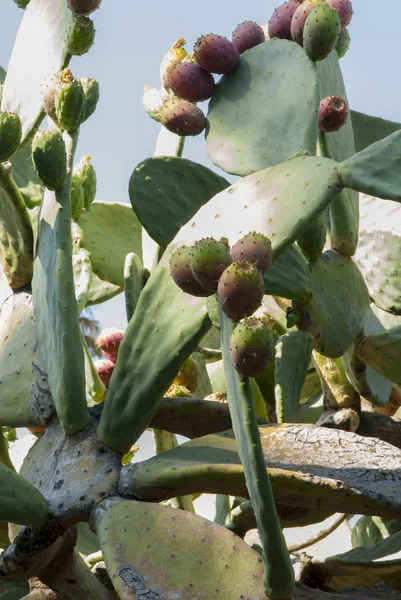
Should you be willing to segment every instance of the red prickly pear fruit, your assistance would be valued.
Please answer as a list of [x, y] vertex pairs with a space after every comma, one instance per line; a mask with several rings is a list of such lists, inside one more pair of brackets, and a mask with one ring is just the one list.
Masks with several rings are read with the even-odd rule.
[[322, 4], [314, 9], [309, 15], [304, 27], [304, 49], [309, 58], [314, 61], [320, 61], [325, 59], [336, 46], [341, 30], [341, 25], [338, 13], [335, 9], [331, 9], [327, 4]]
[[174, 385], [182, 387], [189, 391], [189, 394], [193, 394], [197, 388], [198, 380], [198, 371], [197, 366], [194, 360], [190, 356], [183, 364], [174, 381]]
[[290, 40], [292, 39], [291, 34], [291, 25], [294, 13], [295, 13], [298, 7], [296, 3], [289, 1], [281, 5], [275, 9], [269, 21], [268, 28], [268, 33], [270, 38], [278, 38]]
[[230, 341], [230, 355], [232, 364], [236, 370], [241, 376], [252, 377], [257, 377], [263, 373], [267, 368], [274, 355], [274, 339], [272, 333], [267, 325], [260, 319], [253, 317], [249, 317], [237, 325], [232, 334]]
[[240, 56], [237, 49], [230, 40], [223, 36], [211, 34], [199, 37], [194, 46], [194, 55], [197, 62], [203, 69], [209, 72], [219, 74], [226, 74], [234, 71], [238, 65], [240, 60]]
[[303, 46], [303, 35], [305, 23], [310, 13], [319, 5], [324, 3], [324, 0], [304, 0], [304, 2], [296, 8], [296, 10], [293, 15], [291, 23], [291, 36], [294, 41]]
[[335, 48], [337, 52], [339, 59], [345, 56], [350, 46], [351, 38], [348, 30], [347, 29], [343, 29], [340, 34]]
[[212, 292], [202, 287], [194, 277], [190, 264], [190, 260], [192, 248], [188, 246], [182, 246], [173, 252], [170, 258], [170, 272], [173, 279], [177, 286], [184, 292], [197, 297], [206, 297], [212, 295]]
[[232, 42], [240, 54], [241, 54], [245, 51], [265, 42], [265, 35], [263, 29], [256, 22], [250, 21], [245, 21], [236, 27], [232, 34]]
[[351, 0], [325, 0], [328, 6], [338, 11], [342, 29], [345, 29], [350, 23], [352, 19], [353, 13], [353, 9], [352, 5]]
[[232, 261], [229, 251], [223, 243], [212, 238], [206, 238], [197, 242], [192, 249], [190, 261], [190, 265], [195, 278], [205, 289], [215, 292], [217, 291], [218, 284], [220, 277], [224, 271]]
[[349, 111], [347, 102], [342, 98], [338, 96], [331, 96], [321, 100], [319, 108], [319, 120], [318, 118], [319, 129], [324, 132], [334, 132], [339, 130], [346, 122], [348, 117]]
[[264, 283], [262, 275], [255, 265], [247, 261], [236, 261], [229, 266], [223, 273], [220, 278], [217, 292], [220, 305], [223, 311], [232, 319], [237, 321], [250, 316], [258, 309], [262, 302], [264, 294]]
[[262, 272], [266, 272], [271, 265], [273, 260], [273, 254], [270, 240], [265, 235], [255, 232], [251, 232], [239, 240], [231, 249], [231, 256], [234, 261], [244, 260], [252, 263]]
[[188, 61], [184, 61], [175, 66], [171, 73], [169, 82], [171, 91], [177, 96], [191, 102], [202, 102], [212, 97], [215, 87], [215, 82], [212, 74], [204, 70], [196, 63]]
[[115, 365], [111, 360], [101, 359], [94, 362], [94, 365], [101, 381], [102, 381], [103, 385], [108, 386], [114, 370]]
[[22, 126], [20, 118], [18, 115], [10, 112], [0, 112], [0, 162], [7, 162], [17, 150], [22, 137]]
[[160, 111], [160, 117], [162, 125], [171, 132], [181, 136], [195, 136], [200, 134], [205, 129], [206, 123], [206, 118], [204, 114], [199, 108], [189, 101], [182, 99], [172, 99], [165, 102]]
[[74, 14], [81, 15], [88, 15], [92, 13], [98, 9], [102, 1], [103, 0], [67, 0], [67, 6]]
[[107, 359], [114, 363], [116, 362], [120, 345], [124, 336], [124, 331], [114, 328], [107, 328], [102, 330], [97, 340], [96, 345], [102, 352]]

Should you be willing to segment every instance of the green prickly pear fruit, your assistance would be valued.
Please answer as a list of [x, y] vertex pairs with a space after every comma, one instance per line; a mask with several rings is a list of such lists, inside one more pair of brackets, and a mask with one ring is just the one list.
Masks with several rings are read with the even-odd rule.
[[304, 0], [296, 9], [293, 15], [291, 23], [291, 36], [294, 41], [303, 46], [304, 33], [304, 29], [305, 23], [310, 13], [319, 5], [323, 4], [325, 0]]
[[350, 23], [352, 19], [353, 13], [353, 9], [352, 5], [351, 0], [326, 0], [327, 5], [337, 11], [339, 15], [342, 29], [345, 29]]
[[187, 100], [179, 99], [174, 99], [165, 101], [160, 111], [161, 124], [171, 132], [181, 136], [192, 136], [199, 135], [205, 128], [206, 122], [206, 118], [203, 112], [196, 106]]
[[74, 79], [70, 69], [65, 69], [61, 74], [60, 85], [56, 88], [55, 99], [56, 115], [60, 127], [69, 132], [75, 131], [80, 125], [84, 116], [85, 102], [85, 93], [81, 81]]
[[336, 46], [336, 50], [339, 58], [340, 58], [344, 57], [348, 50], [349, 49], [351, 40], [350, 35], [348, 29], [343, 29], [340, 33]]
[[175, 67], [183, 61], [188, 55], [184, 47], [186, 43], [184, 38], [178, 38], [174, 43], [163, 59], [160, 69], [160, 77], [161, 83], [164, 89], [168, 91], [170, 88], [170, 78], [171, 74]]
[[341, 24], [338, 12], [334, 9], [329, 8], [326, 4], [324, 4], [315, 8], [310, 14], [305, 22], [304, 33], [304, 49], [311, 60], [316, 61], [324, 60], [336, 46], [341, 30]]
[[105, 359], [99, 359], [101, 360], [94, 361], [94, 365], [101, 381], [106, 387], [108, 386], [115, 367], [115, 365], [112, 361]]
[[35, 136], [32, 143], [32, 155], [35, 168], [38, 175], [48, 189], [54, 191], [60, 189], [63, 185], [66, 174], [66, 167], [67, 161], [65, 144], [60, 131], [51, 130], [53, 131], [38, 131]]
[[197, 297], [206, 297], [212, 295], [213, 292], [204, 289], [195, 278], [190, 265], [190, 261], [192, 250], [191, 246], [182, 246], [173, 252], [170, 258], [170, 272], [175, 284], [186, 293], [190, 294]]
[[84, 207], [84, 192], [83, 187], [79, 178], [73, 173], [71, 181], [71, 192], [70, 196], [71, 204], [71, 215], [73, 220], [77, 220], [80, 216]]
[[97, 179], [95, 170], [93, 166], [90, 161], [92, 159], [86, 155], [81, 158], [79, 163], [75, 166], [73, 171], [74, 175], [79, 179], [83, 189], [84, 197], [84, 208], [88, 209], [94, 200], [96, 195], [97, 187]]
[[223, 311], [232, 319], [237, 321], [250, 316], [258, 309], [262, 302], [264, 294], [264, 284], [262, 275], [255, 265], [247, 261], [236, 261], [229, 266], [223, 273], [220, 278], [217, 292], [220, 305]]
[[81, 15], [88, 15], [92, 13], [99, 8], [100, 4], [101, 4], [102, 0], [67, 0], [67, 6], [74, 14]]
[[239, 63], [240, 57], [238, 50], [230, 40], [223, 36], [212, 34], [208, 34], [197, 39], [194, 48], [194, 55], [197, 62], [205, 71], [218, 74], [226, 74], [235, 70]]
[[25, 9], [28, 4], [29, 4], [30, 0], [14, 0], [14, 3], [20, 8]]
[[248, 377], [257, 377], [263, 373], [267, 368], [274, 355], [274, 338], [268, 326], [260, 319], [253, 317], [249, 317], [237, 325], [232, 334], [230, 341], [230, 355], [233, 366], [240, 375]]
[[266, 272], [271, 265], [273, 260], [273, 254], [270, 240], [265, 235], [255, 232], [251, 232], [239, 240], [231, 249], [231, 256], [234, 261], [244, 260], [252, 263], [262, 272]]
[[22, 126], [21, 121], [18, 115], [10, 112], [0, 112], [0, 162], [7, 162], [16, 151], [21, 141], [22, 135]]
[[174, 381], [174, 385], [179, 386], [186, 388], [190, 395], [194, 393], [197, 387], [198, 379], [198, 371], [197, 366], [194, 360], [190, 356], [183, 364]]
[[289, 330], [290, 329], [295, 326], [298, 322], [300, 318], [300, 312], [293, 307], [287, 307], [286, 314], [286, 326]]
[[337, 131], [344, 126], [348, 118], [349, 112], [347, 102], [342, 98], [338, 96], [331, 96], [324, 99], [320, 102], [318, 122], [320, 130], [324, 132], [333, 132]]
[[256, 22], [250, 21], [245, 21], [236, 27], [232, 34], [232, 42], [240, 54], [241, 54], [245, 51], [265, 42], [265, 35], [263, 29]]
[[85, 122], [95, 111], [97, 106], [100, 94], [98, 82], [94, 79], [85, 77], [80, 79], [84, 91], [85, 97], [85, 101], [84, 112], [83, 117], [81, 123]]
[[294, 14], [298, 8], [296, 3], [290, 1], [284, 3], [275, 9], [268, 23], [268, 33], [270, 38], [278, 38], [291, 40], [291, 25]]
[[124, 336], [124, 331], [114, 328], [107, 328], [102, 330], [97, 340], [96, 345], [102, 352], [107, 359], [114, 363], [116, 362], [120, 345]]
[[79, 56], [83, 55], [89, 51], [93, 45], [95, 40], [95, 29], [93, 21], [88, 16], [79, 16], [75, 18], [70, 30], [68, 44], [68, 52], [74, 56]]
[[197, 242], [192, 249], [190, 261], [190, 265], [195, 278], [202, 287], [213, 292], [217, 291], [218, 284], [220, 277], [224, 271], [232, 261], [229, 251], [223, 243], [212, 238], [206, 238]]
[[175, 66], [170, 75], [170, 89], [175, 95], [191, 102], [200, 102], [209, 99], [213, 94], [215, 87], [215, 82], [212, 74], [201, 68], [198, 64], [189, 61], [185, 61]]

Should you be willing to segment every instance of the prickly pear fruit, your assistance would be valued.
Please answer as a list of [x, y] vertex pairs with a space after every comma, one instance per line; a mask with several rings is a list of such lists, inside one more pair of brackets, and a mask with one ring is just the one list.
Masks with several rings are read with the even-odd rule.
[[61, 128], [69, 132], [75, 131], [80, 125], [84, 116], [85, 102], [85, 93], [81, 82], [75, 79], [69, 69], [65, 69], [61, 74], [61, 78], [60, 85], [56, 88], [55, 99], [56, 114], [58, 122]]
[[238, 65], [240, 60], [240, 56], [236, 47], [226, 37], [214, 34], [199, 37], [194, 46], [194, 55], [197, 62], [203, 69], [209, 72], [219, 74], [225, 74], [233, 71]]
[[273, 254], [270, 240], [265, 235], [255, 232], [251, 232], [239, 240], [232, 248], [230, 253], [233, 261], [245, 260], [250, 262], [256, 266], [261, 272], [265, 272], [271, 265], [273, 260]]
[[260, 305], [263, 299], [264, 291], [264, 284], [262, 275], [255, 265], [247, 261], [236, 261], [229, 266], [223, 273], [220, 278], [218, 285], [218, 297], [221, 308], [232, 319], [238, 321], [244, 318], [251, 316]]
[[165, 101], [160, 112], [161, 123], [171, 132], [181, 136], [192, 136], [199, 135], [205, 128], [206, 122], [206, 118], [203, 112], [196, 106], [187, 100], [179, 99], [174, 99]]
[[343, 29], [340, 33], [336, 46], [336, 50], [339, 58], [340, 58], [344, 57], [348, 50], [349, 49], [351, 40], [350, 35], [348, 29]]
[[340, 17], [337, 11], [324, 4], [315, 8], [310, 14], [305, 22], [304, 33], [304, 49], [311, 60], [318, 61], [325, 59], [328, 55], [336, 46], [341, 29]]
[[318, 122], [320, 130], [324, 132], [332, 132], [337, 131], [346, 123], [349, 112], [347, 102], [342, 98], [338, 96], [331, 96], [321, 100], [319, 108], [319, 118]]
[[247, 50], [252, 48], [261, 43], [265, 42], [265, 35], [263, 30], [256, 22], [250, 21], [245, 21], [236, 27], [232, 34], [232, 42], [240, 54]]
[[101, 4], [102, 0], [67, 0], [67, 5], [70, 10], [74, 13], [78, 15], [88, 15], [92, 13], [99, 8], [100, 4]]
[[294, 14], [298, 8], [296, 3], [289, 1], [281, 5], [275, 9], [269, 21], [268, 28], [268, 33], [270, 38], [278, 38], [291, 40], [291, 25]]
[[62, 136], [60, 132], [55, 130], [49, 131], [38, 131], [35, 136], [32, 143], [32, 156], [35, 168], [39, 177], [47, 188], [54, 191], [60, 189], [63, 185], [66, 174], [66, 167], [67, 161], [65, 144]]
[[95, 29], [93, 21], [88, 16], [78, 16], [74, 21], [69, 32], [68, 47], [68, 52], [74, 56], [79, 56], [83, 55], [89, 51], [93, 45], [95, 40]]
[[115, 365], [111, 360], [101, 359], [94, 362], [95, 367], [100, 379], [105, 386], [108, 386], [115, 367]]
[[71, 213], [72, 219], [77, 220], [80, 216], [84, 207], [84, 191], [79, 177], [74, 174], [73, 173], [71, 181], [71, 193], [70, 197], [71, 203]]
[[216, 292], [220, 276], [232, 261], [230, 254], [226, 247], [223, 243], [212, 238], [206, 238], [197, 242], [192, 248], [190, 263], [191, 268], [195, 278], [205, 289]]
[[170, 89], [175, 95], [191, 102], [199, 102], [207, 100], [212, 96], [215, 88], [215, 83], [212, 74], [201, 68], [198, 64], [188, 61], [183, 61], [172, 70], [170, 78]]
[[177, 286], [185, 292], [194, 296], [201, 297], [206, 297], [212, 295], [213, 292], [204, 289], [194, 277], [190, 264], [190, 260], [192, 249], [190, 246], [182, 246], [173, 252], [170, 258], [170, 272], [173, 279]]
[[146, 86], [144, 89], [142, 98], [143, 106], [148, 115], [153, 119], [158, 122], [161, 120], [160, 113], [164, 101], [163, 96], [160, 89], [154, 88], [150, 88], [150, 86]]
[[10, 112], [0, 112], [0, 162], [4, 162], [8, 161], [18, 148], [21, 141], [22, 133], [22, 126], [21, 121], [18, 115]]
[[262, 374], [268, 366], [274, 355], [274, 338], [268, 326], [261, 320], [254, 317], [249, 317], [237, 325], [232, 334], [230, 342], [230, 354], [232, 363], [234, 367], [240, 375], [248, 377], [256, 377]]
[[83, 190], [84, 198], [83, 197], [84, 204], [84, 208], [88, 209], [94, 200], [96, 195], [97, 187], [97, 182], [96, 173], [93, 166], [90, 161], [92, 159], [86, 155], [81, 158], [79, 163], [74, 167], [74, 176], [78, 177], [82, 186]]
[[29, 4], [30, 0], [14, 0], [15, 4], [20, 8], [25, 9], [28, 4]]
[[345, 29], [350, 23], [352, 19], [353, 13], [353, 9], [352, 5], [351, 0], [326, 0], [327, 5], [337, 11], [339, 15], [342, 29]]
[[303, 44], [304, 34], [304, 29], [305, 23], [310, 13], [319, 5], [323, 4], [324, 0], [304, 0], [296, 9], [293, 15], [291, 23], [291, 36], [294, 41], [301, 45]]
[[95, 112], [99, 98], [99, 86], [98, 82], [94, 79], [85, 77], [80, 79], [84, 92], [85, 97], [84, 112], [81, 122], [82, 123], [84, 122]]
[[161, 64], [160, 71], [160, 77], [161, 83], [164, 89], [168, 91], [170, 88], [170, 76], [174, 68], [184, 60], [188, 55], [184, 47], [186, 43], [185, 38], [179, 38], [171, 47], [165, 56]]
[[184, 387], [189, 393], [189, 395], [194, 393], [197, 387], [198, 379], [198, 371], [197, 366], [194, 360], [190, 356], [183, 364], [174, 381], [174, 385]]
[[62, 71], [57, 73], [53, 74], [46, 77], [43, 83], [42, 88], [42, 104], [45, 111], [50, 118], [56, 123], [58, 123], [57, 119], [55, 103], [55, 96], [57, 87], [60, 85]]
[[116, 362], [120, 345], [124, 336], [124, 331], [114, 328], [107, 328], [102, 330], [97, 340], [96, 345], [100, 349], [107, 359], [114, 363]]

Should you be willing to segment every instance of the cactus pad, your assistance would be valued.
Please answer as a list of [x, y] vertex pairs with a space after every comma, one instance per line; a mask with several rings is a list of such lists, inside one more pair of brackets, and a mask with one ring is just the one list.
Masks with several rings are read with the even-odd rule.
[[352, 124], [355, 138], [355, 148], [358, 153], [367, 147], [401, 129], [401, 124], [399, 123], [368, 115], [355, 111], [351, 111]]
[[39, 527], [44, 524], [48, 515], [48, 505], [46, 500], [42, 494], [32, 485], [22, 477], [0, 463], [0, 484], [1, 488], [0, 507], [0, 520], [33, 527]]

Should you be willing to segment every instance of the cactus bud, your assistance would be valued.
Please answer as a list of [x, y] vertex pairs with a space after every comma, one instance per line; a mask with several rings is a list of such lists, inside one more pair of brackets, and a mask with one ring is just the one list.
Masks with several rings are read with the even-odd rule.
[[83, 189], [83, 195], [84, 208], [88, 209], [94, 200], [96, 195], [97, 187], [97, 181], [96, 174], [95, 170], [93, 166], [90, 162], [90, 157], [86, 155], [82, 157], [80, 161], [74, 168], [74, 175], [79, 179]]
[[67, 0], [67, 6], [74, 14], [81, 15], [88, 15], [92, 13], [99, 8], [100, 4], [101, 4], [102, 0]]
[[232, 334], [230, 341], [230, 355], [232, 363], [234, 367], [240, 375], [248, 377], [259, 377], [267, 368], [274, 355], [274, 338], [268, 326], [261, 320], [254, 317], [250, 317], [237, 325]]
[[7, 162], [16, 151], [21, 141], [22, 135], [22, 126], [21, 121], [18, 115], [10, 112], [0, 112], [0, 162]]
[[197, 62], [205, 71], [218, 74], [225, 74], [233, 71], [238, 65], [240, 60], [240, 56], [236, 47], [226, 37], [214, 34], [208, 34], [197, 39], [194, 48], [194, 55]]
[[101, 381], [102, 381], [103, 385], [108, 386], [115, 367], [115, 365], [111, 360], [101, 359], [94, 362], [94, 365]]
[[105, 328], [100, 334], [97, 340], [96, 344], [98, 348], [102, 351], [106, 358], [114, 363], [116, 362], [120, 345], [124, 336], [124, 332], [115, 328]]
[[351, 40], [350, 35], [348, 29], [343, 29], [340, 34], [335, 48], [337, 52], [339, 58], [340, 58], [344, 57], [348, 50], [349, 49]]
[[277, 38], [291, 40], [291, 25], [294, 13], [295, 13], [298, 7], [294, 2], [286, 2], [275, 9], [268, 23], [268, 34], [270, 38]]
[[264, 284], [261, 272], [251, 263], [247, 261], [236, 261], [229, 266], [223, 273], [220, 278], [217, 292], [220, 305], [223, 311], [232, 319], [238, 321], [244, 318], [251, 316], [262, 303], [264, 292]]
[[75, 79], [69, 69], [65, 69], [61, 74], [60, 85], [56, 88], [55, 99], [56, 115], [61, 128], [69, 132], [75, 131], [80, 125], [84, 116], [85, 102], [85, 93], [81, 82]]
[[79, 177], [73, 173], [71, 181], [71, 193], [70, 197], [71, 201], [71, 215], [73, 220], [77, 220], [80, 216], [84, 207], [84, 190]]
[[160, 112], [161, 123], [171, 132], [181, 136], [192, 136], [199, 135], [205, 128], [206, 122], [206, 118], [203, 112], [192, 103], [182, 99], [174, 99], [165, 101]]
[[159, 89], [146, 86], [144, 89], [142, 100], [144, 108], [148, 115], [157, 122], [161, 122], [160, 111], [163, 105], [164, 100], [161, 92]]
[[344, 126], [348, 118], [349, 111], [347, 102], [342, 98], [338, 96], [331, 96], [321, 100], [319, 108], [319, 129], [324, 132], [332, 132], [337, 131]]
[[94, 44], [95, 36], [95, 29], [93, 21], [88, 16], [79, 16], [75, 18], [70, 30], [68, 44], [68, 52], [74, 56], [81, 56], [88, 52]]
[[165, 56], [161, 64], [160, 71], [160, 77], [161, 83], [164, 89], [168, 91], [170, 88], [169, 82], [171, 73], [175, 67], [177, 65], [181, 63], [187, 55], [185, 48], [183, 47], [186, 42], [184, 38], [179, 38], [172, 46]]
[[84, 113], [81, 123], [85, 122], [95, 111], [97, 106], [100, 94], [99, 90], [99, 86], [98, 82], [94, 79], [85, 77], [80, 80], [84, 91], [85, 99]]
[[173, 279], [177, 286], [186, 293], [190, 294], [197, 297], [205, 297], [209, 296], [213, 293], [204, 289], [194, 277], [190, 264], [190, 260], [192, 248], [188, 246], [182, 246], [173, 252], [170, 258], [170, 272]]
[[54, 191], [60, 189], [63, 185], [66, 174], [66, 165], [67, 161], [65, 144], [60, 131], [51, 130], [53, 131], [38, 131], [35, 136], [32, 143], [32, 155], [35, 168], [39, 177], [47, 188]]
[[240, 54], [241, 54], [245, 51], [265, 42], [265, 35], [263, 29], [256, 23], [252, 21], [245, 21], [236, 27], [232, 34], [232, 42]]
[[234, 261], [243, 260], [248, 261], [255, 265], [260, 271], [265, 272], [271, 266], [273, 259], [273, 254], [270, 241], [267, 237], [259, 233], [253, 232], [246, 235], [235, 244], [231, 250], [231, 256]]
[[199, 102], [207, 100], [212, 96], [215, 88], [215, 83], [212, 75], [203, 69], [198, 64], [188, 61], [185, 61], [175, 66], [170, 75], [170, 89], [175, 95], [191, 102]]
[[220, 277], [223, 272], [232, 261], [230, 254], [226, 247], [223, 243], [211, 238], [207, 238], [197, 242], [192, 249], [190, 261], [190, 265], [195, 278], [201, 286], [210, 291], [217, 291], [218, 284]]

